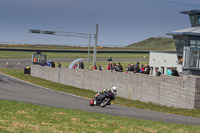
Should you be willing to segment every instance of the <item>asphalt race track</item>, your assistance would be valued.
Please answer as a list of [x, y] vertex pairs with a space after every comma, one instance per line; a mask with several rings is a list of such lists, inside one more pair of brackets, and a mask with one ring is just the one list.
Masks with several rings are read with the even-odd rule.
[[196, 125], [200, 125], [200, 118], [182, 116], [178, 115], [170, 114], [159, 113], [161, 112], [148, 111], [140, 109], [128, 107], [115, 105], [107, 106], [104, 108], [102, 108], [98, 106], [90, 107], [89, 104], [89, 100], [87, 99], [75, 96], [61, 92], [56, 91], [45, 88], [28, 83], [25, 82], [0, 73], [0, 99], [5, 100], [10, 100], [23, 102], [37, 104], [47, 106], [63, 108], [67, 108], [80, 110], [92, 112], [108, 114], [112, 115], [125, 116], [135, 118], [150, 120], [157, 121], [161, 121], [173, 123], [183, 124]]

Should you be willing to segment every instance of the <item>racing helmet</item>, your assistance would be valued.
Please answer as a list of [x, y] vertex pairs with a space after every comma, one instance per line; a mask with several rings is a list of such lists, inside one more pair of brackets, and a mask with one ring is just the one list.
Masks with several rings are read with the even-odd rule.
[[117, 92], [117, 88], [118, 87], [114, 86], [110, 89], [114, 92]]

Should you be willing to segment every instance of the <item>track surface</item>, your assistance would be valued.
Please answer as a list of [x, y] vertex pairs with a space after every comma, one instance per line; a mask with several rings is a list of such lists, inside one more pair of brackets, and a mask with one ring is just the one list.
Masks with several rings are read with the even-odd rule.
[[0, 74], [0, 99], [17, 101], [30, 103], [42, 105], [47, 106], [65, 108], [75, 109], [93, 112], [100, 113], [102, 113], [114, 115], [125, 116], [135, 118], [150, 120], [157, 121], [161, 121], [173, 123], [183, 124], [196, 125], [200, 125], [200, 118], [182, 116], [178, 115], [170, 114], [159, 113], [161, 112], [148, 111], [140, 109], [128, 107], [115, 105], [107, 106], [103, 108], [97, 106], [91, 107], [89, 105], [89, 100], [84, 98], [79, 97], [64, 93], [52, 90], [38, 86], [7, 76], [3, 74]]

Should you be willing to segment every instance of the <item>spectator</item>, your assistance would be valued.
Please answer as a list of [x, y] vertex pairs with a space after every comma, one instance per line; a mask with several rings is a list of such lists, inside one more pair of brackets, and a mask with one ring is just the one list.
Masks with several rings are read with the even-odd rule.
[[84, 64], [82, 60], [80, 63], [80, 69], [84, 69]]
[[135, 68], [134, 70], [134, 64], [132, 64], [131, 63], [130, 68], [129, 70], [133, 72], [134, 72]]
[[117, 63], [113, 63], [113, 70], [115, 71], [119, 71], [118, 68], [119, 67], [115, 64]]
[[179, 77], [179, 74], [177, 70], [175, 69], [177, 68], [172, 68], [172, 76], [175, 76]]
[[123, 72], [123, 68], [120, 62], [118, 64], [118, 68], [119, 72]]
[[139, 63], [138, 61], [134, 68], [134, 72], [138, 72], [136, 73], [140, 72], [140, 68]]
[[80, 68], [80, 61], [78, 61], [77, 66], [77, 68]]
[[172, 70], [171, 72], [172, 68], [167, 68], [167, 75], [172, 76]]
[[130, 71], [130, 69], [131, 65], [129, 63], [128, 66], [126, 68], [126, 72]]
[[99, 71], [101, 71], [103, 70], [103, 68], [100, 64], [98, 65]]
[[139, 72], [142, 73], [144, 72], [144, 65], [142, 64]]
[[48, 65], [50, 68], [51, 63], [51, 60], [50, 59], [47, 63], [47, 67]]
[[54, 68], [55, 68], [55, 64], [52, 60], [50, 66]]
[[41, 66], [44, 66], [45, 65], [44, 61], [41, 61]]
[[37, 60], [35, 56], [33, 60], [34, 64], [38, 61]]
[[113, 70], [113, 66], [111, 61], [108, 65], [108, 69], [106, 70]]
[[150, 72], [150, 68], [148, 64], [146, 64], [144, 68], [144, 72], [142, 73], [146, 74], [149, 74]]
[[108, 63], [107, 71], [108, 70], [110, 70], [110, 63]]
[[92, 68], [93, 70], [97, 70], [97, 67], [95, 63], [94, 66]]
[[58, 62], [58, 67], [61, 68], [61, 64], [62, 63]]
[[137, 62], [136, 66], [140, 67], [139, 66], [139, 62]]
[[135, 73], [139, 73], [140, 72], [140, 68], [136, 65], [134, 67], [134, 71]]
[[161, 74], [161, 73], [158, 69], [158, 67], [155, 67], [156, 76], [160, 76]]
[[73, 69], [76, 69], [77, 68], [77, 64], [74, 64], [73, 67]]

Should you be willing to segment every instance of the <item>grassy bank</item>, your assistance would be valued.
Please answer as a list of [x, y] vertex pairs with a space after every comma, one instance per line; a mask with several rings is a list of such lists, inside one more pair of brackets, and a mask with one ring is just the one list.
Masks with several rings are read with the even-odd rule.
[[1, 105], [0, 114], [0, 132], [5, 132], [3, 133], [10, 132], [40, 132], [44, 133], [47, 132], [78, 132], [87, 133], [91, 132], [107, 133], [111, 133], [116, 132], [114, 133], [143, 132], [147, 132], [152, 133], [163, 132], [168, 133], [172, 132], [197, 133], [200, 131], [200, 127], [198, 126], [183, 125], [177, 124], [172, 124], [161, 122], [156, 122], [144, 120], [133, 119], [131, 118], [114, 116], [102, 114], [93, 113], [81, 111], [68, 109], [63, 109], [47, 107], [40, 106], [36, 105], [17, 102], [0, 100], [0, 107]]
[[[174, 42], [172, 38], [160, 37], [151, 37], [149, 38], [148, 38], [139, 42], [130, 44], [130, 45], [122, 47], [112, 47], [101, 46], [97, 47], [98, 51], [105, 50], [109, 50], [120, 51], [118, 50], [133, 51], [139, 50], [141, 51], [148, 50], [152, 50], [167, 51], [165, 50], [173, 51], [175, 50], [175, 46]], [[37, 44], [33, 45], [23, 44], [2, 44], [1, 43], [0, 48], [5, 48], [22, 49], [35, 49], [56, 50], [86, 50], [89, 48], [87, 47], [73, 46], [65, 45], [51, 44], [47, 45]], [[93, 47], [90, 47], [91, 50], [93, 50]], [[114, 44], [112, 45], [114, 46]]]
[[156, 37], [151, 37], [147, 39], [139, 42], [128, 45], [127, 48], [141, 50], [145, 49], [146, 50], [164, 50], [168, 51], [167, 50], [171, 51], [175, 50], [175, 44], [172, 38], [168, 38]]
[[[98, 53], [97, 56], [97, 58], [111, 58], [109, 57], [116, 58], [126, 58], [139, 59], [143, 59], [145, 55], [146, 60], [147, 59], [149, 58], [149, 54], [140, 54], [124, 53]], [[0, 51], [1, 55], [0, 53], [0, 59], [5, 59], [22, 58], [30, 58], [31, 60], [32, 56], [32, 53], [34, 53], [34, 52], [30, 52], [14, 51]], [[42, 54], [46, 54], [47, 56], [47, 58], [87, 58], [88, 56], [88, 54], [86, 53], [62, 53], [46, 52], [42, 52]], [[93, 56], [93, 54], [90, 54], [90, 58], [94, 57]]]
[[[26, 81], [39, 85], [45, 87], [53, 89], [59, 91], [61, 91], [73, 94], [80, 96], [89, 98], [93, 98], [96, 92], [90, 90], [86, 90], [70, 86], [60, 84], [42, 79], [37, 78], [29, 76], [30, 75], [24, 75], [22, 70], [8, 69], [0, 68], [0, 72], [13, 76]], [[113, 102], [116, 104], [123, 105], [131, 107], [135, 107], [140, 108], [147, 110], [151, 110], [160, 112], [177, 114], [182, 115], [189, 116], [200, 117], [200, 109], [180, 109], [169, 107], [156, 105], [151, 103], [145, 103], [137, 101], [130, 100], [118, 97], [117, 97], [115, 101]]]

